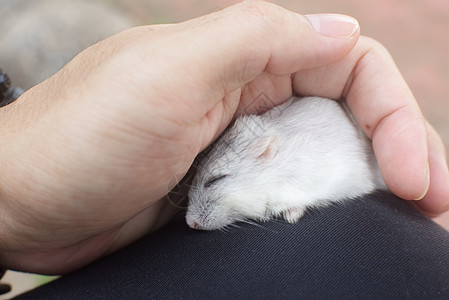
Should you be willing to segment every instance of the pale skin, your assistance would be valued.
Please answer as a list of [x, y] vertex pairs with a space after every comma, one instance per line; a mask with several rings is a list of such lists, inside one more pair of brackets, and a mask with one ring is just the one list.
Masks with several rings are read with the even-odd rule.
[[[109, 38], [84, 51], [53, 77], [31, 89], [14, 103], [0, 110], [0, 170], [0, 262], [2, 267], [42, 273], [57, 274], [72, 271], [122, 247], [167, 223], [176, 210], [164, 197], [186, 173], [196, 155], [217, 137], [235, 116], [248, 111], [247, 106], [262, 91], [276, 104], [287, 100], [292, 94], [325, 96], [336, 99], [345, 98], [361, 126], [372, 140], [384, 179], [394, 193], [405, 200], [423, 199], [415, 202], [422, 211], [435, 216], [449, 210], [449, 179], [444, 147], [438, 135], [425, 120], [414, 98], [387, 51], [377, 42], [359, 35], [359, 28], [354, 25], [348, 32], [348, 23], [334, 23], [330, 33], [323, 22], [320, 35], [306, 17], [260, 1], [246, 1], [227, 9], [180, 24], [133, 28]], [[316, 26], [318, 17], [309, 17]], [[255, 104], [249, 110], [258, 111]]]

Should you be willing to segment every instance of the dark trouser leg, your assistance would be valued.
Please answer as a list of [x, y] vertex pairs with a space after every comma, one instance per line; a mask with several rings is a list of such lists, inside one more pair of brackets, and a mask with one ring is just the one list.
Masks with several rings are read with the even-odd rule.
[[406, 202], [386, 193], [378, 193], [364, 198], [310, 212], [296, 224], [287, 224], [281, 221], [274, 221], [257, 226], [244, 224], [239, 228], [231, 228], [225, 232], [202, 232], [189, 229], [183, 220], [176, 221], [154, 234], [148, 236], [123, 250], [74, 273], [20, 297], [19, 299], [160, 299], [164, 298], [203, 299], [280, 299], [284, 298], [305, 299], [449, 299], [449, 233], [418, 213]]

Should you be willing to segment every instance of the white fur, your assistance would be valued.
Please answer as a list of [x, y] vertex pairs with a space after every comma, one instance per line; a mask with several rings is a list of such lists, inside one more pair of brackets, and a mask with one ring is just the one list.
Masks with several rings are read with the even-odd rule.
[[[189, 194], [189, 203], [186, 220], [191, 228], [210, 230], [222, 228], [236, 221], [247, 219], [266, 220], [276, 216], [282, 216], [289, 222], [296, 222], [308, 207], [316, 207], [356, 197], [373, 192], [376, 188], [385, 189], [372, 149], [371, 142], [355, 124], [348, 110], [336, 101], [316, 97], [294, 98], [260, 116], [255, 115], [240, 117], [230, 129], [223, 134], [200, 163]], [[218, 175], [228, 175], [207, 187], [203, 186], [209, 179]]]

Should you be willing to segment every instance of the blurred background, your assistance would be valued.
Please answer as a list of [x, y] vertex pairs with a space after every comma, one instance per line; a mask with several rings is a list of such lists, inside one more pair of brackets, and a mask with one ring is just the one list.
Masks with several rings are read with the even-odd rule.
[[[14, 84], [27, 89], [50, 76], [83, 49], [112, 34], [135, 25], [181, 22], [185, 20], [216, 11], [241, 1], [226, 0], [36, 0], [0, 0], [0, 67], [9, 74]], [[302, 13], [317, 13], [327, 12], [348, 14], [357, 18], [361, 26], [362, 34], [377, 39], [388, 48], [418, 101], [425, 115], [441, 135], [447, 147], [449, 146], [449, 57], [449, 0], [316, 0], [312, 1], [300, 0], [277, 0], [272, 2], [294, 11]], [[3, 281], [13, 283], [13, 292], [1, 297], [0, 299], [6, 299], [53, 278], [38, 276], [9, 271]]]

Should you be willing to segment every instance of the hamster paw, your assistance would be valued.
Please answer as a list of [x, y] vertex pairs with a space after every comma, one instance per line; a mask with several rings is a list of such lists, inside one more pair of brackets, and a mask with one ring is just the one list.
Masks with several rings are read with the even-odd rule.
[[283, 217], [287, 222], [291, 223], [295, 223], [303, 216], [305, 211], [303, 208], [295, 207], [293, 208], [287, 209], [287, 210], [283, 212]]

